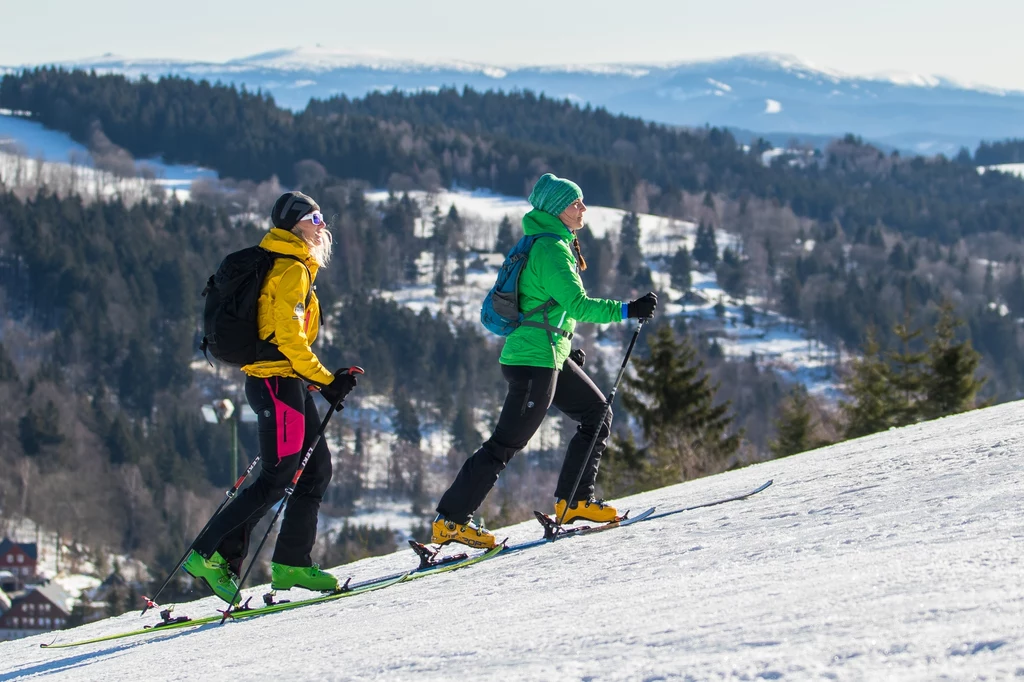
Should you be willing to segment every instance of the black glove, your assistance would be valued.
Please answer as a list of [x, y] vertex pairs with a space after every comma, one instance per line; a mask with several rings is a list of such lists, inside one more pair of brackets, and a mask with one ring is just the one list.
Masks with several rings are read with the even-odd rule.
[[627, 318], [648, 319], [653, 318], [657, 304], [657, 295], [653, 292], [649, 292], [642, 297], [628, 303], [627, 306]]
[[331, 383], [320, 388], [321, 395], [332, 405], [337, 407], [357, 385], [357, 379], [355, 375], [348, 373], [350, 368], [346, 367], [338, 370], [334, 373], [334, 379]]
[[570, 361], [571, 360], [581, 368], [585, 365], [586, 355], [582, 348], [576, 348], [570, 352], [569, 357]]

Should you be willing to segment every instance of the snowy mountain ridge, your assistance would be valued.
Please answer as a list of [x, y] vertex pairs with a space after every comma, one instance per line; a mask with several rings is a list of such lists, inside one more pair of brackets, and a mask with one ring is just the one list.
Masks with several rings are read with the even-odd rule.
[[[726, 63], [776, 69], [805, 77], [823, 79], [835, 84], [851, 80], [861, 80], [925, 88], [948, 87], [1001, 95], [1020, 94], [1016, 91], [978, 83], [967, 82], [945, 76], [894, 70], [857, 75], [818, 65], [794, 55], [776, 52], [748, 53], [725, 58], [711, 58], [635, 63], [572, 63], [540, 65], [521, 63], [493, 64], [456, 59], [436, 59], [400, 57], [384, 51], [359, 51], [328, 47], [317, 44], [269, 51], [223, 61], [204, 61], [176, 58], [148, 58], [138, 59], [112, 53], [61, 62], [62, 66], [84, 68], [98, 67], [123, 68], [179, 67], [183, 68], [260, 67], [269, 69], [327, 71], [337, 68], [362, 67], [380, 70], [401, 69], [412, 71], [423, 69], [449, 69], [482, 74], [499, 80], [519, 70], [535, 70], [547, 73], [567, 73], [620, 74], [636, 77], [646, 76], [652, 71], [699, 67]], [[13, 65], [4, 68], [14, 70], [19, 67]]]
[[[53, 634], [0, 644], [0, 679], [11, 680], [60, 674], [62, 680], [206, 679], [227, 674], [234, 678], [449, 680], [652, 679], [841, 680], [1007, 679], [1024, 677], [1024, 505], [1021, 498], [1024, 481], [1024, 403], [1017, 402], [924, 423], [650, 492], [620, 501], [620, 507], [670, 509], [726, 497], [774, 478], [775, 485], [751, 500], [688, 512], [597, 535], [574, 538], [357, 597], [253, 619], [66, 650], [40, 650]], [[406, 550], [332, 569], [337, 575], [360, 580], [415, 566], [413, 554]], [[138, 628], [141, 619], [134, 613], [58, 633], [60, 642]], [[179, 606], [176, 615], [209, 615], [218, 607], [214, 597]], [[500, 530], [514, 542], [538, 536], [538, 524], [531, 522]], [[260, 595], [267, 587], [252, 586], [247, 593]]]
[[[794, 136], [841, 136], [850, 132], [877, 143], [917, 153], [955, 155], [962, 145], [972, 149], [981, 141], [1024, 136], [1024, 92], [958, 82], [954, 79], [926, 74], [885, 73], [866, 76], [849, 75], [808, 63], [793, 56], [772, 53], [752, 54], [717, 59], [650, 64], [491, 65], [462, 60], [419, 60], [379, 53], [364, 53], [317, 46], [272, 51], [222, 62], [169, 59], [135, 59], [111, 55], [63, 62], [58, 65], [132, 77], [171, 75], [241, 85], [271, 93], [278, 104], [298, 111], [312, 98], [324, 99], [338, 94], [357, 98], [374, 91], [430, 91], [446, 86], [468, 86], [480, 90], [528, 90], [666, 124], [702, 127], [707, 124], [733, 128], [743, 140], [764, 136], [778, 147]], [[16, 70], [20, 65], [4, 65], [0, 70]]]

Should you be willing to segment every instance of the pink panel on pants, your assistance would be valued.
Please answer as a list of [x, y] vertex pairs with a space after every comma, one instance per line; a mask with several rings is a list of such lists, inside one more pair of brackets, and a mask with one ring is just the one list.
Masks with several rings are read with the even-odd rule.
[[296, 454], [301, 450], [304, 437], [305, 420], [304, 415], [277, 398], [269, 380], [265, 379], [268, 390], [275, 406], [275, 410], [277, 437], [277, 450], [278, 460]]

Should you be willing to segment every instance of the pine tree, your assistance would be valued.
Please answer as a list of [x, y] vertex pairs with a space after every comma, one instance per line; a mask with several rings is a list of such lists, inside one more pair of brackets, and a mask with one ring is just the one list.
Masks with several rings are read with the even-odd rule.
[[467, 455], [475, 451], [482, 441], [481, 435], [475, 426], [473, 412], [467, 400], [463, 399], [460, 403], [451, 427], [451, 434], [453, 439], [452, 447], [461, 453]]
[[971, 346], [970, 339], [955, 344], [956, 329], [962, 325], [962, 321], [954, 317], [952, 304], [944, 303], [940, 311], [940, 317], [935, 329], [935, 336], [929, 345], [926, 362], [928, 370], [923, 383], [924, 394], [921, 409], [924, 418], [930, 419], [974, 409], [977, 394], [987, 379], [974, 377], [981, 357]]
[[921, 413], [919, 408], [925, 377], [923, 365], [927, 355], [923, 352], [911, 350], [911, 345], [922, 335], [922, 329], [911, 329], [909, 315], [905, 313], [903, 322], [894, 326], [893, 333], [899, 339], [901, 347], [900, 352], [888, 352], [888, 357], [890, 370], [889, 379], [893, 394], [894, 408], [891, 415], [891, 424], [897, 426], [915, 423], [920, 420]]
[[495, 246], [495, 251], [502, 254], [507, 254], [517, 242], [513, 233], [512, 224], [508, 216], [504, 215], [499, 225]]
[[26, 413], [18, 422], [18, 434], [24, 454], [32, 456], [39, 454], [44, 446], [57, 445], [65, 441], [60, 429], [60, 417], [56, 405], [48, 399], [41, 410], [31, 406]]
[[717, 279], [721, 288], [731, 295], [740, 298], [745, 297], [747, 292], [747, 283], [746, 264], [737, 252], [727, 246], [723, 251], [721, 259], [716, 268]]
[[692, 279], [691, 272], [693, 264], [689, 251], [684, 245], [678, 249], [671, 261], [670, 270], [671, 281], [674, 288], [686, 291], [690, 289], [692, 285]]
[[662, 325], [648, 340], [650, 355], [635, 359], [635, 377], [624, 378], [623, 404], [639, 423], [648, 446], [645, 484], [652, 487], [677, 482], [721, 470], [738, 449], [742, 433], [728, 433], [732, 425], [728, 402], [714, 406], [717, 386], [712, 384], [687, 337], [676, 337], [670, 325]]
[[774, 457], [784, 457], [813, 449], [812, 440], [813, 423], [809, 405], [809, 397], [806, 390], [803, 386], [796, 386], [781, 405], [778, 418], [774, 422], [777, 433], [777, 439], [770, 443], [770, 449]]
[[620, 255], [617, 269], [623, 283], [631, 284], [638, 274], [643, 264], [643, 257], [640, 242], [641, 234], [638, 215], [632, 211], [623, 215], [621, 222], [619, 251]]
[[840, 407], [847, 418], [846, 437], [854, 438], [888, 429], [892, 424], [895, 401], [889, 368], [882, 357], [873, 329], [868, 329], [863, 357], [852, 362], [852, 376], [847, 385], [847, 392], [853, 400], [852, 402], [840, 401]]
[[702, 222], [698, 225], [692, 257], [698, 262], [712, 268], [717, 264], [718, 258], [718, 251], [716, 239], [713, 227]]
[[405, 391], [400, 390], [395, 392], [394, 401], [394, 413], [392, 421], [395, 434], [398, 438], [418, 447], [422, 439], [419, 417], [414, 406]]
[[0, 382], [10, 381], [15, 382], [18, 380], [18, 373], [13, 361], [7, 352], [3, 343], [0, 343]]

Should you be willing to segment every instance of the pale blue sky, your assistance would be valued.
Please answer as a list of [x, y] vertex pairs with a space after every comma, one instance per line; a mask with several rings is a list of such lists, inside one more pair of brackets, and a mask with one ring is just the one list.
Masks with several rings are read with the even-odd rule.
[[636, 0], [568, 2], [554, 0], [464, 1], [368, 0], [358, 3], [345, 2], [176, 0], [169, 3], [148, 3], [137, 0], [0, 0], [0, 64], [9, 66], [92, 57], [108, 52], [136, 58], [163, 57], [220, 61], [274, 49], [316, 44], [353, 51], [381, 51], [399, 57], [463, 60], [501, 64], [637, 62], [651, 63], [719, 57], [752, 52], [786, 52], [818, 66], [854, 74], [899, 71], [948, 76], [965, 81], [1024, 90], [1024, 0], [701, 0]]

